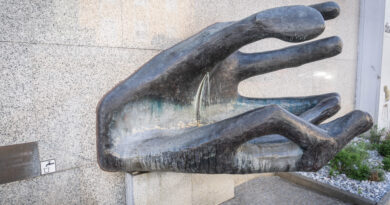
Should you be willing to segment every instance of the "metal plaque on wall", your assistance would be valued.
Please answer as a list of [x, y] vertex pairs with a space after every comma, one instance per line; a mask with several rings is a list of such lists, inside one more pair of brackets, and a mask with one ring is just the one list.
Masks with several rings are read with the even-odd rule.
[[37, 142], [32, 142], [30, 143], [18, 144], [14, 145], [4, 146], [0, 146], [0, 184], [7, 183], [33, 177], [40, 176], [40, 165], [38, 149]]

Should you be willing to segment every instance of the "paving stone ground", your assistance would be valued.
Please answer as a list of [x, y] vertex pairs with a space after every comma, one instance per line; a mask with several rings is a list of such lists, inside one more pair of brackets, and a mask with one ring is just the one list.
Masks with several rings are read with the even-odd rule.
[[283, 205], [287, 204], [324, 205], [341, 205], [348, 204], [338, 200], [322, 195], [316, 192], [312, 191], [300, 186], [287, 181], [277, 176], [272, 176], [268, 177], [261, 177], [250, 181], [239, 186], [235, 188], [235, 197], [232, 199], [223, 203], [222, 205], [239, 205], [243, 204], [250, 205], [265, 205], [274, 204]]

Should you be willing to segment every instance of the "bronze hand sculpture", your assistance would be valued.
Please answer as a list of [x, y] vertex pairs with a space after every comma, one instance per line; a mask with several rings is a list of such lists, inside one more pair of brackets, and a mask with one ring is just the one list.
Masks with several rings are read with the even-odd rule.
[[290, 42], [303, 42], [319, 36], [325, 30], [325, 20], [336, 18], [339, 13], [339, 6], [332, 2], [308, 6], [288, 6], [263, 11], [236, 22], [217, 23], [208, 27], [197, 34], [160, 53], [144, 65], [137, 71], [110, 91], [101, 101], [97, 110], [97, 139], [98, 161], [102, 169], [109, 171], [142, 172], [147, 171], [168, 171], [194, 173], [229, 173], [233, 174], [284, 171], [311, 171], [320, 169], [324, 165], [354, 137], [368, 130], [372, 125], [372, 120], [369, 114], [359, 111], [354, 111], [329, 123], [319, 124], [340, 110], [339, 95], [334, 93], [309, 97], [260, 99], [240, 96], [238, 92], [238, 83], [253, 76], [297, 66], [337, 55], [342, 51], [342, 41], [336, 36], [277, 50], [259, 53], [244, 53], [237, 51], [244, 45], [266, 38], [276, 38]]

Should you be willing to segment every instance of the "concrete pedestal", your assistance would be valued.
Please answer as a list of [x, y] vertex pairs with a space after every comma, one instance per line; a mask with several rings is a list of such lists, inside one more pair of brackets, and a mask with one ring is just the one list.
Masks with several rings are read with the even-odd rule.
[[271, 174], [230, 175], [219, 175], [191, 174], [164, 172], [153, 172], [137, 175], [126, 174], [126, 204], [130, 205], [149, 204], [147, 205], [160, 204], [178, 205], [189, 204], [197, 205], [196, 204], [208, 205], [219, 204], [234, 197], [234, 188], [238, 185], [260, 176], [267, 176]]

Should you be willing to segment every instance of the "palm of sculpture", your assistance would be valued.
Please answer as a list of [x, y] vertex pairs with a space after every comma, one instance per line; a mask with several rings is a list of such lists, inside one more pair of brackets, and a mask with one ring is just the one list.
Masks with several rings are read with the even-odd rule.
[[272, 37], [291, 42], [300, 42], [309, 40], [321, 34], [325, 28], [323, 19], [332, 19], [340, 13], [337, 4], [330, 2], [308, 7], [304, 6], [294, 6], [275, 8], [258, 13], [236, 22], [218, 23], [208, 27], [190, 38], [160, 53], [106, 95], [100, 103], [97, 112], [97, 132], [98, 160], [102, 169], [109, 171], [141, 172], [146, 171], [169, 171], [199, 173], [248, 173], [278, 171], [308, 171], [317, 170], [323, 166], [344, 146], [355, 136], [368, 130], [372, 125], [371, 117], [367, 113], [355, 111], [331, 122], [317, 126], [321, 122], [335, 114], [339, 109], [339, 95], [333, 94], [296, 98], [262, 99], [245, 98], [239, 95], [237, 89], [239, 82], [249, 77], [285, 68], [292, 67], [337, 55], [341, 52], [342, 42], [337, 36], [279, 50], [261, 53], [247, 54], [236, 51], [241, 47], [257, 40]]

